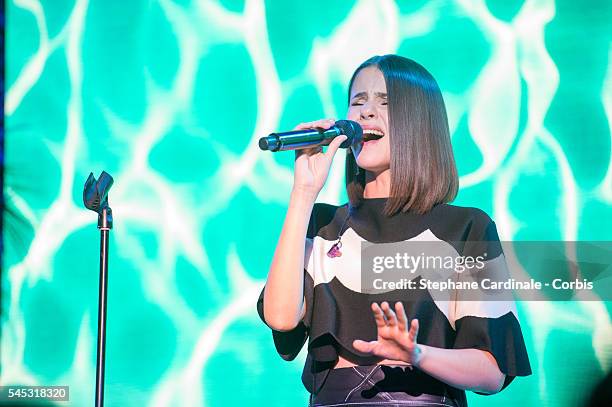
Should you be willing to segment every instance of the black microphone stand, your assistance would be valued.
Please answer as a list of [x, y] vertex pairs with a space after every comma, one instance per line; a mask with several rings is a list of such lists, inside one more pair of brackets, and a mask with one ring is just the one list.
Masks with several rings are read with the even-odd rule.
[[107, 173], [103, 171], [97, 181], [91, 172], [84, 186], [83, 199], [85, 207], [98, 213], [98, 228], [101, 234], [100, 247], [100, 273], [99, 282], [98, 317], [97, 352], [96, 367], [96, 379], [95, 402], [95, 407], [103, 407], [104, 403], [105, 350], [106, 336], [107, 302], [108, 266], [108, 251], [109, 235], [113, 224], [112, 211], [108, 204], [108, 193], [113, 183], [113, 178]]

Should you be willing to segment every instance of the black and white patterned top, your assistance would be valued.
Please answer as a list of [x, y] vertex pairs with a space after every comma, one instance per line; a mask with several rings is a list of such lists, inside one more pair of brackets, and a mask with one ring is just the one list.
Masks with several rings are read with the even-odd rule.
[[[493, 355], [502, 373], [506, 375], [505, 387], [517, 376], [525, 376], [532, 373], [514, 301], [441, 301], [433, 298], [427, 290], [407, 296], [406, 290], [393, 290], [367, 294], [361, 290], [361, 242], [384, 243], [418, 240], [449, 242], [460, 256], [476, 255], [486, 251], [488, 264], [505, 260], [495, 225], [488, 215], [479, 209], [439, 204], [423, 215], [407, 212], [388, 217], [383, 214], [386, 198], [364, 199], [359, 207], [353, 208], [346, 222], [349, 205], [337, 206], [315, 203], [308, 228], [305, 253], [304, 292], [306, 304], [306, 314], [295, 329], [287, 332], [272, 331], [276, 349], [284, 360], [293, 360], [308, 339], [308, 353], [302, 376], [303, 384], [310, 393], [317, 393], [330, 370], [336, 364], [339, 355], [359, 365], [374, 365], [379, 359], [359, 352], [351, 346], [354, 339], [369, 341], [377, 339], [377, 331], [370, 303], [386, 301], [392, 304], [402, 300], [409, 321], [416, 317], [419, 321], [418, 343], [438, 348], [457, 349], [473, 348], [488, 351]], [[446, 395], [465, 405], [465, 393], [415, 369], [413, 376], [416, 390], [426, 393]], [[330, 258], [327, 254], [342, 229], [342, 256]], [[257, 304], [258, 312], [263, 321], [263, 289]], [[468, 247], [461, 242], [483, 242]]]

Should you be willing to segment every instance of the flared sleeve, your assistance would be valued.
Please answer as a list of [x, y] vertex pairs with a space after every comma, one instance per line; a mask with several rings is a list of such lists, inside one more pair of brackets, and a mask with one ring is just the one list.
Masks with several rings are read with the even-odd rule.
[[[317, 219], [322, 216], [330, 216], [324, 212], [328, 205], [315, 204], [313, 208], [309, 223], [307, 234], [305, 241], [303, 280], [303, 284], [304, 304], [306, 308], [305, 314], [296, 327], [289, 331], [278, 331], [271, 328], [274, 343], [277, 351], [284, 360], [291, 361], [298, 355], [308, 338], [312, 319], [313, 299], [314, 281], [307, 269], [312, 267], [313, 258], [312, 260], [313, 239], [316, 235], [318, 230], [318, 226], [321, 222]], [[267, 324], [265, 320], [263, 310], [265, 285], [257, 301], [257, 311], [262, 321]]]
[[[297, 356], [308, 338], [310, 323], [310, 311], [312, 307], [312, 299], [313, 281], [308, 273], [304, 270], [304, 298], [306, 310], [305, 314], [296, 327], [288, 331], [279, 331], [271, 328], [273, 340], [278, 353], [284, 360], [291, 361]], [[265, 286], [261, 292], [257, 302], [257, 311], [262, 321], [267, 324], [264, 317], [263, 307]]]
[[[458, 349], [474, 348], [489, 352], [495, 359], [500, 370], [506, 377], [503, 388], [507, 387], [516, 376], [526, 376], [532, 373], [526, 347], [513, 296], [510, 291], [489, 291], [485, 292], [461, 291], [456, 296], [454, 307], [454, 323], [456, 334], [453, 348]], [[479, 282], [483, 279], [498, 281], [510, 276], [495, 224], [483, 211], [474, 221], [463, 250], [463, 256], [481, 257], [485, 259], [481, 270], [467, 278], [471, 278]]]

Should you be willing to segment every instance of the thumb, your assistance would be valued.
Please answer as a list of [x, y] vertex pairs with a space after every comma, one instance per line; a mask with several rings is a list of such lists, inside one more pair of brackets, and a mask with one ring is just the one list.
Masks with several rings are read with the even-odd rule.
[[368, 341], [358, 340], [354, 340], [353, 343], [353, 347], [357, 350], [364, 353], [371, 353], [375, 346], [376, 342], [377, 341], [366, 342]]
[[345, 135], [341, 135], [339, 136], [334, 138], [331, 143], [330, 143], [326, 152], [326, 155], [329, 155], [331, 159], [332, 158], [333, 158], [341, 144], [346, 140], [347, 140], [347, 136]]

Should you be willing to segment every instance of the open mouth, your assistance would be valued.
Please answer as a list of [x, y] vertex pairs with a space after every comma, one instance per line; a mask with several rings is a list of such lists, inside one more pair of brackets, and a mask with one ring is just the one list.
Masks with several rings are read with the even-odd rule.
[[373, 129], [364, 129], [363, 134], [363, 141], [364, 143], [381, 139], [384, 135], [381, 131]]

